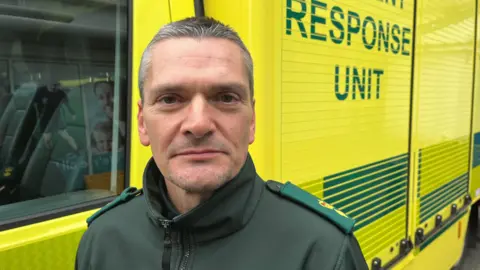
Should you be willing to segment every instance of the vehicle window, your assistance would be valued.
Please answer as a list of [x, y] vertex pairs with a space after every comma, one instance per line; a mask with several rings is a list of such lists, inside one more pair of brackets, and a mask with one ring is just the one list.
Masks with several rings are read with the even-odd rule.
[[3, 113], [5, 110], [9, 102], [11, 97], [11, 93], [9, 76], [8, 59], [0, 59], [0, 117], [2, 117]]
[[124, 176], [126, 135], [127, 61], [128, 50], [127, 31], [127, 0], [104, 1], [34, 0], [22, 0], [0, 5], [0, 224], [16, 219], [83, 205], [115, 195], [125, 188]]

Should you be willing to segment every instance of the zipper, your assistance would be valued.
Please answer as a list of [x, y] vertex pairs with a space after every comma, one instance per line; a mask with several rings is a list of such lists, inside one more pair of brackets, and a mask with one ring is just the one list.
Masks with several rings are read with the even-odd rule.
[[191, 247], [191, 243], [188, 232], [187, 232], [183, 235], [185, 235], [184, 240], [184, 246], [186, 246], [186, 248], [181, 260], [180, 265], [180, 270], [185, 270], [187, 269], [188, 261], [190, 257], [190, 256], [193, 251]]
[[172, 244], [171, 229], [170, 227], [171, 221], [165, 220], [161, 220], [161, 223], [165, 230], [164, 245], [164, 250], [162, 258], [162, 270], [170, 270], [170, 264], [172, 248]]

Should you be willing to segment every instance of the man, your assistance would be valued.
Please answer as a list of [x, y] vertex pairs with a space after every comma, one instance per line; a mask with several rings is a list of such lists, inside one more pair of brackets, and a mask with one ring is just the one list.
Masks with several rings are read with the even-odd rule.
[[256, 172], [247, 148], [254, 141], [255, 117], [253, 90], [253, 64], [249, 53], [236, 33], [219, 22], [206, 18], [190, 18], [164, 26], [146, 49], [142, 58], [139, 76], [141, 99], [139, 103], [138, 128], [142, 145], [151, 147], [153, 155], [145, 170], [142, 190], [128, 189], [113, 202], [88, 219], [89, 226], [80, 243], [76, 260], [76, 270], [95, 269], [211, 269], [247, 270], [264, 269], [286, 270], [299, 269], [368, 269], [358, 244], [352, 232], [353, 222], [313, 196], [290, 184], [283, 185], [272, 181], [264, 182]]

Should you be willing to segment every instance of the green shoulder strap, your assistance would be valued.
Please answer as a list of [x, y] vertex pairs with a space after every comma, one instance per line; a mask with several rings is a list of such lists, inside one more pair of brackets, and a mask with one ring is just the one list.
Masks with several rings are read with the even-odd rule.
[[143, 189], [138, 189], [134, 187], [128, 187], [118, 196], [112, 201], [111, 202], [107, 204], [87, 219], [87, 222], [88, 226], [97, 218], [106, 212], [110, 210], [119, 205], [129, 201], [133, 198], [143, 193]]
[[269, 190], [282, 196], [283, 197], [296, 202], [303, 206], [308, 208], [326, 218], [332, 222], [343, 231], [347, 234], [352, 233], [355, 225], [355, 221], [346, 215], [329, 204], [304, 190], [298, 187], [290, 182], [284, 184], [274, 181], [270, 180], [266, 182], [266, 184]]

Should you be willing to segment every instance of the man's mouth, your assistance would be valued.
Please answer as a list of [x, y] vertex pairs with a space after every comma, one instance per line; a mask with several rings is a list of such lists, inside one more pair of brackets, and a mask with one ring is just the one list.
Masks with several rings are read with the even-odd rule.
[[182, 151], [176, 154], [175, 153], [175, 157], [185, 157], [191, 159], [200, 160], [209, 159], [219, 156], [217, 155], [225, 154], [225, 152], [214, 149], [210, 149], [204, 148], [206, 149], [191, 149]]

